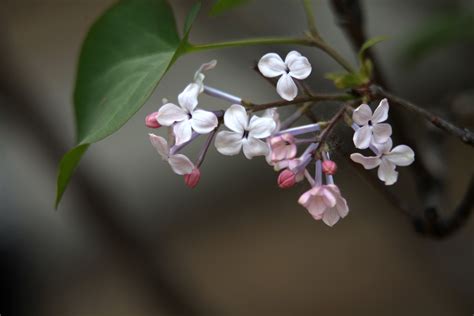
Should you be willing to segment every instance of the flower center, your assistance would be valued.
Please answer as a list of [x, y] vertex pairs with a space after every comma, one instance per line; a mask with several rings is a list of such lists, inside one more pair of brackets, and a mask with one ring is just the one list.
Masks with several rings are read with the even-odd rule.
[[243, 134], [243, 138], [246, 138], [247, 139], [249, 135], [249, 131], [247, 130], [245, 130]]
[[369, 120], [368, 123], [369, 126], [372, 126], [373, 124], [371, 120]]

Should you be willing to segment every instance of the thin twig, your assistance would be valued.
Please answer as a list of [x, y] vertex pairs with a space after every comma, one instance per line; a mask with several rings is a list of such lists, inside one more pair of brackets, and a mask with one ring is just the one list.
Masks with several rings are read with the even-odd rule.
[[351, 95], [347, 94], [312, 94], [314, 95], [297, 97], [291, 101], [281, 100], [268, 103], [260, 104], [255, 104], [244, 101], [246, 106], [251, 112], [255, 112], [265, 110], [271, 108], [278, 107], [282, 107], [302, 103], [310, 102], [329, 101], [346, 101], [355, 98]]

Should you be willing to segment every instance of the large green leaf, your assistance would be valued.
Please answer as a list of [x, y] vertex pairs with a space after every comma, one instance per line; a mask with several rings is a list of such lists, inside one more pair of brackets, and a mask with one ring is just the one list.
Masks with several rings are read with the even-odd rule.
[[110, 135], [121, 127], [142, 107], [173, 62], [181, 55], [187, 52], [189, 45], [187, 40], [190, 29], [199, 9], [199, 4], [195, 5], [187, 18], [182, 39], [178, 35], [173, 12], [166, 0], [121, 0], [101, 16], [91, 28], [84, 42], [80, 56], [74, 96], [77, 132], [77, 146], [65, 155], [60, 164], [57, 186], [56, 207], [59, 202], [76, 167], [89, 145]]

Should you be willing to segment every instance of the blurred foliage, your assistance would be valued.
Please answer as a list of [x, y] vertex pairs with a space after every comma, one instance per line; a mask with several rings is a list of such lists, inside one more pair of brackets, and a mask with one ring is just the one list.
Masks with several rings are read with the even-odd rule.
[[251, 0], [217, 0], [211, 9], [210, 14], [211, 15], [217, 15], [222, 13], [233, 8], [246, 3], [250, 1]]
[[400, 58], [403, 63], [410, 65], [419, 61], [429, 54], [438, 49], [458, 43], [470, 42], [474, 42], [474, 11], [461, 11], [457, 10], [444, 13], [440, 15], [431, 18], [421, 24], [418, 29], [413, 32], [409, 37], [406, 45], [401, 49]]

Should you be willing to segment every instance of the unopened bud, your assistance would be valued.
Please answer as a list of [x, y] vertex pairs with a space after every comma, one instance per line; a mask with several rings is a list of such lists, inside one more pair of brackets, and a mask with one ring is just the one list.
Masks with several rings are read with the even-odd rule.
[[336, 173], [337, 169], [337, 165], [334, 161], [330, 160], [324, 160], [322, 164], [322, 170], [324, 174], [329, 175], [333, 175]]
[[286, 189], [292, 187], [296, 182], [296, 177], [294, 173], [288, 169], [285, 169], [279, 174], [277, 182], [278, 182], [278, 186], [283, 189]]
[[188, 187], [192, 188], [196, 187], [199, 182], [200, 178], [200, 171], [198, 168], [194, 168], [191, 173], [184, 175], [184, 179], [185, 183]]
[[159, 128], [162, 126], [158, 123], [157, 118], [157, 116], [158, 112], [154, 112], [152, 113], [147, 115], [145, 119], [145, 123], [148, 128]]

